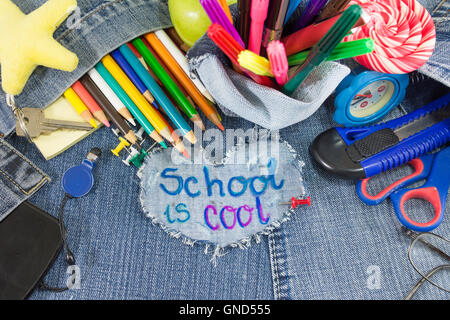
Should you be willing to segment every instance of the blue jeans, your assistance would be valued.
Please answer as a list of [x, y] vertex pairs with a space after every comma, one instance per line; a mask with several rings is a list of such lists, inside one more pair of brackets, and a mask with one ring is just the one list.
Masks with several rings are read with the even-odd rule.
[[[60, 186], [61, 176], [66, 169], [81, 162], [92, 147], [98, 146], [105, 152], [95, 170], [96, 181], [93, 191], [83, 198], [70, 200], [65, 209], [65, 221], [68, 231], [68, 239], [81, 272], [81, 288], [61, 293], [34, 291], [31, 299], [354, 299], [401, 299], [419, 278], [407, 261], [407, 248], [410, 241], [402, 232], [389, 201], [374, 207], [365, 206], [355, 195], [355, 182], [338, 179], [322, 171], [310, 158], [308, 148], [313, 139], [321, 132], [335, 125], [332, 120], [333, 98], [329, 98], [310, 118], [280, 131], [280, 135], [294, 147], [306, 164], [303, 170], [305, 183], [312, 200], [312, 208], [298, 208], [292, 218], [260, 243], [243, 250], [236, 248], [218, 259], [217, 266], [212, 265], [202, 246], [188, 246], [171, 237], [145, 217], [139, 202], [139, 181], [134, 168], [125, 166], [117, 159], [110, 156], [108, 150], [117, 145], [117, 139], [105, 128], [99, 130], [61, 155], [46, 162], [34, 146], [11, 134], [7, 141], [32, 162], [34, 180], [24, 181], [30, 189], [47, 175], [53, 180], [41, 185], [39, 192], [29, 194], [31, 201], [56, 216], [59, 203], [64, 194]], [[123, 1], [78, 1], [86, 19], [80, 30], [69, 31], [63, 27], [56, 33], [63, 43], [79, 54], [81, 65], [74, 74], [38, 69], [18, 101], [19, 105], [44, 106], [53, 100], [102, 56], [120, 44], [142, 33], [170, 24], [165, 2], [137, 0]], [[406, 100], [390, 116], [399, 116], [447, 93], [450, 89], [431, 79], [409, 87]], [[59, 257], [45, 278], [50, 285], [64, 285], [68, 276], [63, 258]], [[9, 201], [4, 207], [12, 208], [26, 197], [9, 198], [5, 191], [14, 188], [0, 174], [0, 198]], [[417, 293], [417, 298], [449, 299], [448, 295], [427, 284]], [[253, 124], [240, 118], [224, 117], [223, 125], [227, 128], [252, 128]], [[4, 106], [2, 97], [0, 132], [8, 133], [12, 130], [9, 110]], [[378, 266], [381, 276], [379, 289], [366, 287], [371, 266]], [[450, 236], [449, 200], [446, 206], [447, 215], [436, 232], [446, 237]], [[449, 67], [444, 55], [431, 58], [439, 66]], [[7, 163], [21, 163], [17, 157], [10, 158], [12, 150], [6, 161], [0, 161], [0, 169]], [[43, 1], [29, 1], [27, 10], [39, 6]], [[431, 12], [437, 5], [437, 1], [428, 1], [426, 7]], [[435, 77], [444, 83], [446, 75], [439, 79], [441, 68], [436, 67]], [[374, 182], [379, 188], [387, 182], [377, 178]], [[412, 210], [419, 212], [425, 209], [419, 205]], [[12, 178], [16, 183], [21, 174]]]

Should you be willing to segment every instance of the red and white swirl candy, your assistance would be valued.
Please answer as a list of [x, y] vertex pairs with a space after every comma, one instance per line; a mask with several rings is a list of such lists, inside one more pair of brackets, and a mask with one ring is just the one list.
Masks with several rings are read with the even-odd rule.
[[355, 0], [354, 3], [360, 4], [363, 9], [370, 17], [370, 21], [365, 25], [355, 29], [354, 33], [346, 37], [344, 41], [350, 41], [369, 37], [373, 39], [375, 43], [375, 50], [371, 53], [353, 58], [367, 68], [376, 71], [395, 74], [408, 73], [416, 70], [426, 63], [432, 54], [435, 46], [436, 37], [435, 26], [429, 13], [416, 0]]

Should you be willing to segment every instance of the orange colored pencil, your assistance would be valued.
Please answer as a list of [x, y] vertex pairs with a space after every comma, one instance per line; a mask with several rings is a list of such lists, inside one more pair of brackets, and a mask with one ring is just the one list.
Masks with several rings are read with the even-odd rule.
[[104, 124], [105, 126], [110, 127], [110, 124], [106, 117], [106, 116], [101, 108], [97, 102], [91, 95], [83, 85], [80, 81], [76, 81], [72, 86], [72, 88], [95, 118]]
[[216, 112], [209, 104], [188, 76], [182, 69], [175, 60], [170, 53], [164, 46], [154, 33], [150, 33], [145, 35], [145, 37], [154, 50], [159, 53], [159, 55], [166, 65], [172, 72], [182, 85], [189, 93], [189, 94], [196, 103], [196, 104], [206, 116], [212, 122], [223, 131], [224, 128], [219, 119]]
[[[172, 72], [161, 58], [159, 55], [148, 42], [145, 38], [142, 38], [143, 42], [149, 50], [155, 57], [157, 61], [158, 61], [169, 76], [176, 85], [186, 97], [193, 106], [196, 107], [195, 103], [189, 95], [185, 88], [180, 83], [176, 77], [174, 76]], [[206, 130], [205, 129], [204, 125], [200, 117], [196, 117], [196, 123], [199, 124], [199, 125], [202, 130]], [[174, 104], [176, 105], [178, 109], [180, 109], [178, 105]], [[171, 98], [171, 96], [169, 93], [168, 97]]]

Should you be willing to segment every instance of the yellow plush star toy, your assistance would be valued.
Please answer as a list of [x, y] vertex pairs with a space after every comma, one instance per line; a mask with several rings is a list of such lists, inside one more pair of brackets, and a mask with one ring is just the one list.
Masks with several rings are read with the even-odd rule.
[[36, 67], [39, 65], [66, 71], [72, 71], [77, 67], [78, 59], [76, 55], [62, 46], [53, 38], [53, 34], [56, 29], [69, 15], [77, 6], [76, 0], [50, 0], [39, 8], [27, 15], [23, 14], [19, 8], [9, 0], [0, 0], [0, 61], [2, 77], [2, 86], [4, 91], [12, 95], [17, 95], [21, 93], [28, 79]]

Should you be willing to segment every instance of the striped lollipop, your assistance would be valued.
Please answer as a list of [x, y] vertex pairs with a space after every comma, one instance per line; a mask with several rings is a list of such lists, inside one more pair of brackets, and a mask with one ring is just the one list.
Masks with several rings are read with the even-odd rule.
[[373, 39], [375, 43], [375, 50], [371, 53], [353, 58], [367, 68], [373, 70], [381, 72], [397, 74], [408, 73], [416, 70], [426, 63], [432, 54], [435, 46], [436, 36], [435, 27], [430, 15], [416, 0], [354, 0], [353, 2], [361, 5], [363, 9], [370, 17], [370, 21], [365, 25], [356, 29], [354, 33], [346, 37], [343, 41], [350, 41], [369, 37]]

